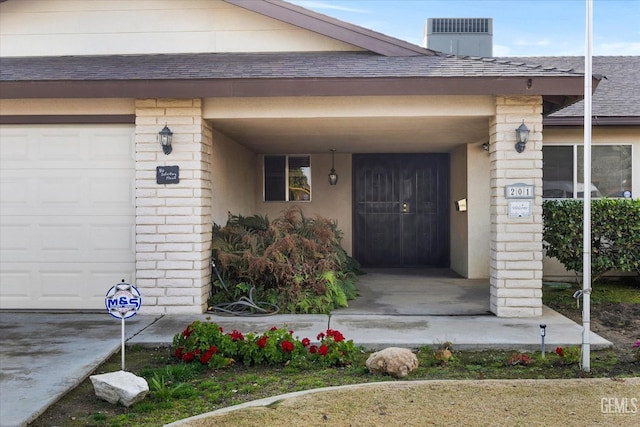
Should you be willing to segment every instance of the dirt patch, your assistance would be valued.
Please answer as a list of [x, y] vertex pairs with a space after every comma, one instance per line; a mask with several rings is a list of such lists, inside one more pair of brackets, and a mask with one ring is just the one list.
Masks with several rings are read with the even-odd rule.
[[[601, 303], [591, 309], [591, 330], [606, 339], [613, 343], [615, 349], [622, 360], [630, 361], [634, 358], [632, 347], [634, 343], [640, 339], [640, 304], [630, 303], [605, 303]], [[582, 310], [576, 306], [559, 308], [550, 306], [562, 314], [579, 324], [582, 324]]]
[[[303, 395], [252, 408], [234, 411], [181, 423], [185, 427], [205, 427], [213, 425], [258, 426], [273, 425], [302, 425], [292, 420], [303, 420], [304, 425], [343, 426], [381, 426], [476, 425], [509, 426], [517, 425], [616, 426], [637, 426], [640, 422], [639, 403], [640, 378], [614, 381], [610, 379], [562, 380], [527, 380], [439, 381], [371, 384]], [[614, 412], [615, 407], [610, 405], [609, 397], [627, 403], [626, 412]]]

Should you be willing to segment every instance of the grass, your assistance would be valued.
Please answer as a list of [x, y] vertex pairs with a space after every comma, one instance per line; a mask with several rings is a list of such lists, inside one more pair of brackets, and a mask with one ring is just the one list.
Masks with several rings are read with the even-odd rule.
[[[453, 348], [453, 357], [446, 365], [436, 360], [436, 351], [428, 347], [420, 348], [417, 353], [420, 366], [405, 379], [370, 374], [364, 365], [370, 353], [360, 352], [351, 366], [324, 368], [303, 363], [284, 366], [269, 366], [247, 367], [238, 362], [224, 369], [211, 370], [199, 364], [184, 364], [171, 357], [169, 348], [147, 348], [132, 346], [127, 349], [127, 370], [148, 379], [150, 393], [145, 400], [129, 408], [109, 404], [95, 397], [91, 383], [87, 380], [44, 413], [32, 426], [59, 425], [72, 426], [158, 426], [180, 419], [249, 401], [291, 392], [330, 386], [387, 381], [427, 380], [432, 379], [543, 379], [597, 377], [623, 377], [640, 376], [640, 363], [632, 362], [615, 349], [592, 352], [590, 373], [583, 372], [577, 363], [569, 364], [553, 352], [543, 357], [537, 352], [526, 353], [530, 361], [513, 351], [460, 352]], [[640, 304], [637, 281], [595, 286], [592, 300], [596, 306], [621, 301]], [[545, 303], [555, 308], [570, 307], [575, 309], [575, 301], [571, 296], [577, 287], [565, 289], [561, 286], [544, 287]], [[96, 373], [118, 371], [121, 363], [120, 355], [116, 354], [98, 369]]]
[[[593, 285], [590, 299], [593, 305], [612, 303], [625, 303], [640, 304], [640, 281], [636, 280], [601, 281]], [[543, 300], [544, 304], [559, 309], [565, 308], [570, 309], [576, 307], [576, 299], [573, 298], [574, 293], [583, 287], [576, 283], [547, 282], [543, 284]]]

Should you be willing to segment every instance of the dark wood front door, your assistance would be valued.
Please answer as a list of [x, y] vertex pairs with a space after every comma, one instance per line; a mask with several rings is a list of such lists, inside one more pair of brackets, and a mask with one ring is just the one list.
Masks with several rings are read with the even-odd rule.
[[364, 266], [386, 266], [401, 267], [410, 266], [449, 267], [449, 155], [443, 154], [353, 154], [354, 226], [354, 257]]

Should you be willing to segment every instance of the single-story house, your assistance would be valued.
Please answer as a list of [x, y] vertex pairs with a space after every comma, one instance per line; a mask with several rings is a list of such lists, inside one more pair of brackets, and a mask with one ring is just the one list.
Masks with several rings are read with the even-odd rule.
[[[488, 278], [492, 313], [500, 317], [541, 316], [543, 267], [542, 232], [543, 170], [557, 169], [557, 181], [567, 180], [562, 171], [577, 167], [563, 150], [578, 151], [582, 140], [577, 102], [583, 98], [584, 76], [569, 58], [479, 58], [445, 55], [278, 0], [48, 1], [0, 1], [0, 309], [98, 309], [104, 307], [105, 291], [121, 280], [137, 285], [143, 297], [143, 314], [203, 313], [210, 290], [211, 223], [225, 224], [228, 213], [274, 217], [294, 203], [309, 216], [319, 215], [335, 220], [345, 236], [343, 246], [365, 266], [449, 268], [466, 278]], [[594, 143], [608, 148], [606, 167], [617, 167], [615, 153], [628, 177], [619, 190], [635, 197], [640, 187], [640, 140], [637, 88], [628, 88], [636, 94], [631, 117], [624, 118], [614, 104], [594, 121]], [[516, 131], [523, 123], [530, 131], [526, 145], [516, 145]], [[593, 77], [593, 88], [617, 86], [618, 81]], [[171, 149], [158, 143], [160, 131], [172, 131]], [[614, 65], [638, 67], [637, 58], [617, 58]], [[599, 191], [618, 191], [613, 182], [597, 183]], [[326, 178], [331, 169], [339, 176], [334, 186]]]

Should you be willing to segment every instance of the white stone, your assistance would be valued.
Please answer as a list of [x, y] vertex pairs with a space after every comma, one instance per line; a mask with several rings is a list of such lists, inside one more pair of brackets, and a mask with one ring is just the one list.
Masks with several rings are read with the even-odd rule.
[[375, 373], [385, 373], [397, 377], [404, 377], [414, 370], [418, 367], [418, 361], [416, 355], [410, 350], [405, 348], [389, 347], [371, 354], [367, 360], [366, 365], [370, 372]]
[[146, 380], [131, 373], [122, 370], [115, 372], [90, 376], [96, 396], [113, 404], [120, 402], [124, 406], [128, 407], [144, 399], [149, 390]]

